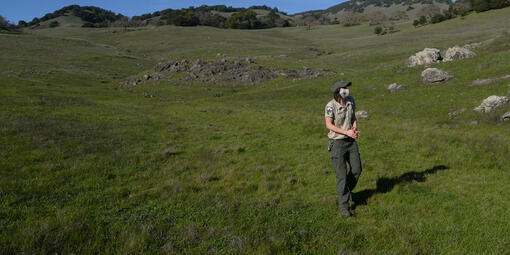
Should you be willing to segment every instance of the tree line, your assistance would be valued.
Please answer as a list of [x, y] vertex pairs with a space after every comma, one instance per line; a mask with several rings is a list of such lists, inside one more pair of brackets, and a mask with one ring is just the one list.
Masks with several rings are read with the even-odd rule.
[[[180, 9], [167, 9], [150, 13], [144, 14], [130, 18], [121, 14], [115, 14], [114, 12], [97, 7], [89, 6], [70, 5], [55, 11], [47, 14], [40, 18], [35, 17], [29, 23], [21, 19], [18, 23], [17, 28], [39, 26], [41, 22], [47, 21], [61, 16], [72, 15], [79, 17], [84, 21], [83, 27], [97, 27], [120, 26], [124, 27], [141, 26], [147, 25], [149, 20], [157, 17], [159, 20], [156, 25], [196, 26], [201, 25], [222, 28], [245, 29], [255, 29], [290, 26], [290, 22], [279, 15], [286, 14], [281, 12], [276, 8], [272, 8], [265, 5], [257, 6], [252, 6], [248, 8], [235, 8], [230, 6], [220, 5], [211, 6], [203, 5], [199, 7], [192, 7]], [[259, 15], [253, 10], [263, 10], [268, 11], [268, 15]], [[226, 13], [233, 13], [227, 18], [217, 14], [221, 12]], [[48, 26], [53, 27], [59, 26], [58, 21], [54, 21]]]
[[419, 18], [413, 21], [413, 25], [416, 27], [425, 25], [430, 24], [434, 24], [442, 22], [460, 16], [465, 16], [472, 12], [482, 12], [487, 11], [493, 9], [498, 9], [510, 6], [510, 0], [468, 0], [464, 1], [457, 1], [450, 6], [448, 10], [441, 12], [439, 8], [433, 4], [424, 7], [418, 14]]
[[[169, 9], [155, 12], [151, 14], [145, 14], [138, 16], [133, 16], [133, 20], [145, 21], [155, 17], [159, 17], [158, 25], [195, 26], [201, 25], [206, 26], [211, 26], [221, 28], [244, 29], [256, 29], [276, 27], [284, 27], [292, 25], [288, 21], [279, 15], [284, 13], [279, 12], [278, 8], [271, 8], [265, 5], [259, 6], [252, 6], [248, 8], [239, 8], [227, 7], [224, 5], [210, 6], [204, 5], [199, 7], [194, 7], [184, 8], [179, 10]], [[253, 10], [264, 10], [269, 11], [267, 15], [259, 15]], [[234, 13], [227, 18], [222, 16], [218, 12]]]
[[86, 27], [105, 27], [109, 26], [116, 21], [120, 19], [126, 17], [121, 14], [115, 14], [114, 12], [97, 7], [93, 6], [87, 6], [71, 5], [62, 8], [53, 12], [54, 13], [49, 13], [40, 18], [35, 17], [29, 23], [21, 19], [18, 23], [18, 27], [36, 26], [45, 21], [69, 14], [79, 17], [86, 22], [83, 26]]

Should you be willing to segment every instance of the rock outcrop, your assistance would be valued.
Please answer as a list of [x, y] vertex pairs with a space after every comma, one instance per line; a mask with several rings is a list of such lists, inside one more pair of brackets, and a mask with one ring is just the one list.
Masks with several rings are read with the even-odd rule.
[[441, 61], [441, 57], [440, 50], [435, 48], [426, 48], [422, 51], [418, 52], [414, 55], [408, 58], [408, 67], [412, 67], [422, 65], [429, 65], [434, 63], [438, 63]]
[[426, 68], [421, 74], [422, 82], [428, 84], [435, 84], [449, 80], [452, 76], [446, 72], [442, 70], [435, 68]]
[[455, 46], [448, 49], [447, 50], [444, 57], [443, 61], [447, 62], [448, 61], [460, 60], [462, 59], [471, 58], [476, 56], [476, 54], [470, 50], [469, 49], [457, 46]]
[[492, 95], [487, 98], [478, 106], [473, 109], [476, 111], [485, 113], [490, 112], [495, 109], [504, 105], [509, 101], [508, 97], [504, 96], [500, 96]]
[[304, 67], [301, 69], [284, 69], [270, 68], [255, 64], [252, 58], [246, 57], [240, 61], [236, 60], [232, 60], [224, 58], [216, 60], [190, 60], [170, 61], [157, 64], [153, 69], [154, 73], [149, 75], [122, 82], [121, 85], [130, 85], [135, 86], [146, 81], [154, 80], [158, 80], [169, 73], [185, 73], [182, 79], [190, 81], [193, 80], [199, 80], [205, 82], [232, 82], [236, 81], [243, 82], [256, 82], [275, 79], [279, 77], [284, 77], [296, 80], [308, 78], [314, 78], [325, 75], [335, 74], [336, 72], [330, 69], [315, 69]]

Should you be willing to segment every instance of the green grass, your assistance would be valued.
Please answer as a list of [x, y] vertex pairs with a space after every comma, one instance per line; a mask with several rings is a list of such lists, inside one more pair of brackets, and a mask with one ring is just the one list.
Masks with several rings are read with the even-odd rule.
[[[487, 115], [471, 110], [489, 95], [508, 95], [510, 80], [499, 80], [483, 86], [469, 86], [473, 80], [510, 74], [510, 37], [507, 25], [510, 8], [473, 15], [419, 28], [406, 24], [397, 25], [400, 32], [376, 37], [371, 26], [318, 26], [309, 31], [304, 28], [280, 28], [256, 31], [166, 26], [125, 31], [113, 28], [88, 29], [63, 25], [52, 29], [27, 30], [24, 35], [0, 35], [0, 228], [0, 253], [130, 253], [227, 253], [506, 254], [510, 245], [509, 197], [510, 123], [495, 119], [510, 109], [507, 105]], [[339, 215], [336, 202], [335, 180], [329, 157], [322, 109], [330, 99], [329, 84], [338, 77], [354, 82], [351, 90], [359, 109], [368, 111], [371, 117], [358, 121], [362, 134], [359, 141], [363, 170], [356, 192], [355, 217], [347, 219]], [[281, 79], [253, 84], [184, 82], [176, 77], [127, 88], [118, 86], [125, 77], [148, 72], [158, 62], [173, 59], [216, 59], [217, 52], [233, 56], [251, 56], [259, 64], [284, 68], [330, 68], [338, 72], [338, 76], [296, 81]], [[405, 68], [407, 57], [426, 47], [445, 48], [494, 38], [476, 50], [476, 58], [434, 65], [453, 74], [453, 79], [441, 85], [431, 86], [422, 85], [419, 77], [423, 67]], [[406, 85], [406, 89], [392, 95], [385, 90], [393, 81]], [[307, 47], [332, 50], [334, 54], [317, 57]], [[461, 108], [469, 109], [450, 121], [448, 113]]]

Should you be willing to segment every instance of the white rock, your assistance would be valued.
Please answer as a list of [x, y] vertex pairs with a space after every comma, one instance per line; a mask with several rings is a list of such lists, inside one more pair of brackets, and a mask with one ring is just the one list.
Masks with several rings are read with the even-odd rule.
[[367, 112], [362, 110], [359, 110], [361, 111], [357, 111], [355, 114], [357, 119], [358, 118], [361, 119], [366, 118], [370, 117], [369, 116]]
[[414, 55], [408, 58], [408, 67], [412, 67], [420, 65], [429, 65], [434, 63], [438, 63], [441, 61], [441, 57], [440, 50], [435, 48], [426, 48], [422, 51], [418, 52]]
[[435, 83], [446, 81], [452, 77], [451, 75], [444, 71], [436, 68], [426, 68], [421, 74], [422, 82], [430, 84]]
[[457, 46], [454, 46], [454, 47], [447, 49], [446, 54], [445, 52], [445, 57], [443, 61], [449, 61], [460, 60], [462, 59], [475, 57], [476, 55], [475, 53], [465, 48]]
[[402, 89], [403, 89], [403, 85], [397, 83], [393, 83], [389, 85], [388, 88], [387, 88], [390, 93], [394, 93]]
[[482, 112], [486, 113], [491, 111], [506, 104], [509, 100], [508, 97], [504, 96], [500, 96], [492, 95], [487, 98], [478, 106], [474, 108], [475, 111]]
[[510, 121], [510, 112], [507, 112], [503, 114], [501, 118], [503, 121]]

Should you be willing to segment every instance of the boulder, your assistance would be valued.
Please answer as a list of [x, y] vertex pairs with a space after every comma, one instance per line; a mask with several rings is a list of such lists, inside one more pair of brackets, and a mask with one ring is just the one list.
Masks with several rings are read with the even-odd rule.
[[443, 61], [450, 61], [459, 60], [467, 58], [471, 58], [476, 56], [476, 54], [470, 50], [469, 49], [457, 46], [455, 46], [446, 50], [445, 56]]
[[390, 93], [394, 93], [404, 88], [404, 86], [400, 84], [396, 83], [393, 83], [389, 85], [388, 88], [387, 88]]
[[369, 117], [368, 113], [366, 111], [360, 110], [361, 111], [357, 111], [355, 114], [356, 118], [360, 119], [367, 118]]
[[487, 98], [478, 106], [473, 109], [476, 111], [486, 113], [491, 111], [506, 104], [509, 100], [508, 97], [504, 96], [500, 96], [492, 95]]
[[438, 63], [441, 61], [441, 57], [440, 50], [435, 48], [426, 48], [422, 51], [418, 52], [414, 55], [409, 57], [408, 62], [408, 67], [412, 67], [422, 65], [429, 65], [434, 63]]
[[501, 118], [503, 121], [510, 121], [510, 112], [507, 112], [503, 114]]
[[449, 80], [452, 76], [446, 72], [442, 70], [435, 68], [426, 68], [421, 74], [422, 82], [424, 83], [431, 84], [443, 82]]

